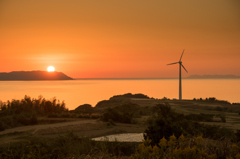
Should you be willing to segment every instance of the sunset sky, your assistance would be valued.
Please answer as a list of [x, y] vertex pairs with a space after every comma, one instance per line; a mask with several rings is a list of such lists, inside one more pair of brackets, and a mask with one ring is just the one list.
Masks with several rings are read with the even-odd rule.
[[179, 59], [183, 50], [185, 50], [182, 60], [185, 67], [189, 73], [183, 73], [184, 78], [190, 75], [217, 74], [231, 74], [240, 76], [240, 0], [183, 0], [0, 0], [0, 72], [46, 70], [49, 65], [54, 66], [56, 70], [74, 78], [157, 78], [178, 77], [178, 65], [167, 66], [168, 63], [177, 62]]

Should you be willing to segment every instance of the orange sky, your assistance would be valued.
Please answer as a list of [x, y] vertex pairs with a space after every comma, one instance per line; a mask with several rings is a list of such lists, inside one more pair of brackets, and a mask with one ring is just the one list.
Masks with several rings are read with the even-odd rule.
[[229, 74], [240, 75], [240, 0], [204, 0], [198, 1], [186, 0], [111, 0], [6, 0], [0, 0], [0, 72], [42, 70], [46, 70], [49, 65], [53, 65], [57, 71], [63, 72], [69, 76], [76, 78], [139, 78], [178, 77], [178, 65], [168, 66], [166, 64], [178, 61], [184, 48], [185, 53], [182, 59], [184, 65], [189, 73], [183, 73], [184, 77], [196, 74]]

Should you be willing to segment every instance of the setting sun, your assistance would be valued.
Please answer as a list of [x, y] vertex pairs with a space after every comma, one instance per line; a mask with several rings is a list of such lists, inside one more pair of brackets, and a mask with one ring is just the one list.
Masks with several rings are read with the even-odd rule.
[[54, 72], [55, 70], [56, 69], [52, 66], [49, 66], [47, 69], [48, 72]]

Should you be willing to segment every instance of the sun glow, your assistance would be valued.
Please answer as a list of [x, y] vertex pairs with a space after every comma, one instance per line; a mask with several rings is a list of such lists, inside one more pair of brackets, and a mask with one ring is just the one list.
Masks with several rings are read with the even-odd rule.
[[54, 72], [55, 70], [56, 69], [52, 66], [49, 66], [47, 69], [48, 72]]

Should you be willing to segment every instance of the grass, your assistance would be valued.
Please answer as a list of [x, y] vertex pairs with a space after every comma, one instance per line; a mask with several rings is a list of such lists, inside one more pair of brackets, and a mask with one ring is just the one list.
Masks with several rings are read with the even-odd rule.
[[34, 130], [30, 130], [30, 131], [19, 132], [15, 132], [6, 134], [0, 135], [0, 141], [1, 139], [0, 146], [5, 145], [9, 145], [11, 143], [26, 141], [29, 136], [31, 136], [31, 134], [32, 134]]
[[41, 158], [45, 159], [50, 158], [84, 158], [88, 157], [95, 158], [111, 158], [115, 157], [118, 158], [122, 156], [129, 156], [135, 151], [136, 143], [128, 143], [110, 142], [104, 141], [106, 142], [101, 142], [93, 141], [89, 138], [83, 137], [78, 138], [74, 133], [70, 132], [65, 135], [56, 137], [52, 139], [37, 137], [39, 138], [30, 137], [26, 140], [28, 141], [12, 143], [0, 147], [0, 158]]
[[[240, 115], [238, 114], [239, 108], [240, 110], [239, 106], [235, 105], [228, 105], [228, 109], [227, 109], [224, 111], [216, 111], [220, 108], [218, 107], [223, 107], [222, 105], [226, 106], [225, 105], [224, 102], [221, 106], [221, 103], [208, 102], [200, 101], [194, 101], [182, 102], [176, 101], [178, 102], [171, 101], [169, 103], [176, 112], [186, 114], [184, 115], [191, 114], [201, 114], [199, 113], [208, 114], [224, 114], [226, 118], [226, 123], [214, 122], [209, 123], [205, 122], [207, 124], [211, 124], [211, 125], [215, 124], [216, 125], [220, 125], [224, 127], [230, 128], [235, 130], [240, 129], [240, 123], [236, 121], [240, 121]], [[217, 118], [213, 120], [219, 120], [221, 119]], [[230, 111], [228, 110], [232, 110], [235, 109], [234, 111]], [[185, 105], [180, 105], [183, 104]]]

